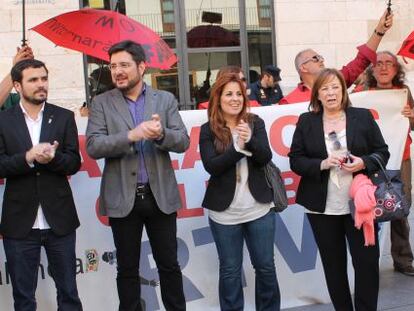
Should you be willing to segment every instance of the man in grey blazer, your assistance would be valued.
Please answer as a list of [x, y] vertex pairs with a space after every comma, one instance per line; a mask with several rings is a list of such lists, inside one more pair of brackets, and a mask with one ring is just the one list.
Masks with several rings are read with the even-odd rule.
[[112, 80], [116, 88], [99, 95], [92, 102], [87, 130], [87, 152], [94, 159], [105, 158], [105, 166], [102, 178], [100, 194], [100, 214], [108, 216], [117, 252], [117, 281], [120, 311], [140, 311], [140, 287], [139, 266], [140, 250], [143, 226], [145, 226], [159, 274], [162, 299], [166, 310], [186, 310], [182, 281], [182, 276], [177, 257], [176, 222], [176, 212], [181, 205], [177, 184], [168, 152], [183, 152], [189, 147], [189, 139], [186, 129], [178, 112], [177, 103], [173, 95], [167, 92], [155, 90], [143, 82], [143, 75], [146, 67], [144, 49], [137, 43], [130, 41], [123, 41], [112, 46], [109, 51]]

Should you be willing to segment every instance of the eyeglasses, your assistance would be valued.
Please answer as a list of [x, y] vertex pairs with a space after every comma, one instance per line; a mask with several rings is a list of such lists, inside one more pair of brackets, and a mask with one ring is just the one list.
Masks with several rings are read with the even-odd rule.
[[338, 134], [334, 131], [333, 131], [329, 133], [328, 134], [328, 138], [332, 141], [333, 145], [333, 149], [336, 150], [342, 149], [340, 148], [342, 147], [337, 135]]
[[380, 68], [384, 67], [387, 68], [391, 68], [395, 66], [394, 62], [390, 61], [384, 61], [386, 62], [381, 61], [377, 61], [379, 62], [376, 62], [375, 66], [376, 68]]
[[132, 63], [126, 62], [122, 62], [118, 64], [114, 64], [114, 63], [109, 65], [109, 67], [111, 71], [115, 71], [118, 68], [123, 70], [127, 69], [133, 65]]
[[325, 61], [324, 60], [324, 57], [322, 55], [316, 54], [318, 55], [315, 55], [305, 60], [300, 64], [303, 65], [307, 63], [312, 61], [312, 62], [316, 63]]

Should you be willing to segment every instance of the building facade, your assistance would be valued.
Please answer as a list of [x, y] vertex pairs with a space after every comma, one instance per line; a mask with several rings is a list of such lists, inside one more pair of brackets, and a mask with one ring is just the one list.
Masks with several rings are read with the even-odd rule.
[[[177, 97], [181, 109], [195, 109], [198, 103], [207, 100], [209, 90], [220, 67], [227, 65], [240, 65], [250, 80], [254, 81], [266, 65], [273, 64], [281, 68], [282, 88], [286, 94], [299, 80], [294, 65], [294, 58], [297, 52], [306, 48], [313, 48], [324, 56], [328, 67], [340, 67], [353, 58], [356, 52], [356, 47], [367, 40], [385, 9], [387, 1], [369, 0], [359, 1], [307, 0], [121, 0], [26, 0], [26, 29], [30, 28], [55, 15], [85, 7], [116, 9], [150, 28], [160, 35], [177, 54], [179, 62], [169, 70], [149, 69], [144, 80], [153, 87], [170, 91]], [[50, 72], [50, 101], [74, 110], [111, 84], [106, 65], [69, 49], [58, 47], [34, 31], [27, 30], [27, 38], [37, 58], [46, 62]], [[1, 23], [0, 34], [0, 75], [5, 75], [10, 69], [13, 55], [22, 38], [22, 0], [0, 0], [1, 7], [0, 16]], [[395, 16], [393, 29], [386, 35], [379, 49], [397, 52], [404, 39], [414, 28], [414, 0], [394, 1], [393, 6]], [[414, 60], [408, 60], [407, 71], [414, 70]]]

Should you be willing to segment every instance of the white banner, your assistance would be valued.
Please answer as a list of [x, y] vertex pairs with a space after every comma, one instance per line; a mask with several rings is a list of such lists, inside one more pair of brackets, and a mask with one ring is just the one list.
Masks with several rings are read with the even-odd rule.
[[[290, 105], [255, 108], [251, 110], [264, 119], [275, 161], [283, 173], [291, 206], [281, 214], [276, 214], [275, 257], [278, 278], [281, 291], [283, 308], [314, 303], [321, 303], [329, 301], [322, 269], [311, 230], [301, 206], [295, 204], [295, 192], [300, 178], [290, 171], [287, 155], [295, 125], [300, 114], [307, 110], [308, 103]], [[179, 261], [183, 272], [185, 293], [188, 310], [196, 311], [219, 310], [218, 293], [218, 263], [216, 249], [208, 225], [207, 216], [201, 205], [209, 175], [204, 171], [199, 155], [198, 142], [200, 127], [207, 119], [206, 111], [182, 111], [181, 115], [187, 127], [191, 140], [190, 148], [183, 154], [171, 154], [184, 207], [179, 211], [178, 228]], [[77, 230], [77, 276], [79, 293], [85, 310], [117, 310], [118, 302], [115, 278], [116, 274], [116, 257], [111, 231], [107, 224], [107, 219], [97, 216], [96, 209], [98, 202], [99, 188], [104, 161], [94, 161], [87, 156], [84, 145], [85, 139], [86, 118], [79, 118], [78, 123], [83, 164], [80, 171], [70, 179], [82, 227]], [[350, 95], [354, 106], [370, 108], [374, 115], [390, 148], [391, 156], [388, 167], [397, 169], [400, 165], [409, 124], [407, 119], [401, 115], [401, 109], [406, 102], [407, 94], [402, 89], [389, 91], [367, 92]], [[144, 234], [141, 253], [142, 303], [146, 310], [163, 310], [158, 282], [158, 276], [147, 237]], [[38, 310], [47, 311], [56, 310], [56, 292], [53, 281], [48, 273], [46, 256], [42, 250], [41, 265], [39, 269], [39, 279], [37, 292]], [[0, 310], [13, 310], [12, 292], [2, 247], [0, 253]], [[244, 286], [246, 310], [254, 310], [254, 273], [246, 250], [243, 264], [245, 280]], [[2, 181], [0, 188], [3, 193], [4, 186]]]

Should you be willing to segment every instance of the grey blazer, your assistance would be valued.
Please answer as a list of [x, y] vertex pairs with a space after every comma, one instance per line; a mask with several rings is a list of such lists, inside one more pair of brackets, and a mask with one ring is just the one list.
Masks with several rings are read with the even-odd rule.
[[[128, 108], [128, 104], [122, 94], [117, 88], [96, 96], [91, 105], [86, 134], [87, 135], [86, 148], [88, 155], [95, 159], [105, 158], [105, 165], [101, 182], [100, 197], [100, 213], [106, 216], [119, 218], [127, 216], [132, 209], [134, 204], [138, 170], [138, 157], [132, 144], [128, 141], [127, 136], [128, 131], [134, 128], [133, 119]], [[148, 173], [150, 186], [160, 210], [167, 214], [171, 214], [181, 207], [181, 203], [177, 184], [171, 162], [169, 152], [183, 153], [189, 146], [189, 137], [186, 129], [178, 112], [177, 102], [172, 94], [164, 91], [155, 90], [146, 85], [144, 120], [150, 120], [152, 114], [156, 113], [160, 115], [161, 120], [164, 131], [164, 138], [160, 141], [145, 141], [143, 145], [145, 165]]]

